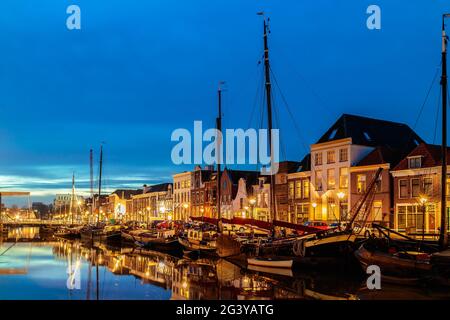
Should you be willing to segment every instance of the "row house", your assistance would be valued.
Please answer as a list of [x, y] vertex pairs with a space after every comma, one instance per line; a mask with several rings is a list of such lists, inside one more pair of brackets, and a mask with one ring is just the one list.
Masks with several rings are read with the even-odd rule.
[[310, 196], [310, 183], [311, 175], [310, 154], [307, 154], [301, 162], [297, 172], [295, 172], [288, 174], [288, 211], [289, 213], [287, 221], [291, 223], [301, 224], [310, 220], [311, 205]]
[[142, 193], [142, 190], [138, 190], [118, 189], [113, 192], [107, 196], [107, 201], [104, 210], [108, 219], [123, 219], [126, 215], [126, 208], [127, 210], [126, 204], [127, 200], [130, 200], [132, 196]]
[[[441, 167], [442, 163], [441, 156], [441, 146], [421, 143], [404, 158], [391, 172], [393, 179], [393, 193], [395, 206], [394, 210], [393, 227], [397, 230], [402, 232], [413, 233], [417, 232], [436, 233], [439, 231], [441, 216]], [[447, 204], [446, 214], [447, 223], [448, 225], [450, 215], [449, 210], [449, 206]], [[447, 195], [450, 196], [449, 180], [449, 176], [447, 176]], [[447, 160], [450, 156], [449, 149], [447, 149]], [[447, 197], [447, 203], [450, 199]]]
[[174, 220], [180, 220], [187, 221], [190, 216], [190, 207], [191, 187], [192, 183], [191, 182], [192, 176], [192, 172], [184, 172], [173, 175], [173, 203]]
[[172, 219], [173, 201], [173, 187], [172, 183], [164, 183], [150, 186], [145, 185], [141, 194], [133, 195], [130, 200], [128, 200], [126, 204], [127, 210], [127, 219], [140, 222], [148, 223], [153, 220], [166, 219]]
[[351, 185], [349, 177], [352, 167], [357, 167], [359, 163], [378, 147], [383, 147], [395, 154], [395, 158], [401, 158], [423, 141], [418, 135], [405, 124], [352, 115], [344, 114], [336, 122], [317, 142], [311, 146], [311, 192], [313, 207], [313, 219], [331, 222], [340, 220], [347, 215], [350, 207], [364, 190], [352, 190], [359, 185], [369, 184], [370, 180], [363, 174], [354, 176], [365, 180], [357, 181], [355, 185]]
[[286, 221], [290, 221], [291, 219], [289, 211], [288, 194], [289, 194], [288, 185], [288, 174], [298, 171], [300, 164], [299, 162], [291, 161], [283, 161], [278, 164], [278, 172], [274, 176], [275, 181], [274, 185], [275, 201], [275, 207], [276, 217], [272, 217], [276, 220]]
[[211, 217], [211, 211], [210, 204], [211, 202], [208, 198], [208, 194], [206, 186], [206, 182], [210, 181], [211, 177], [214, 172], [213, 168], [208, 166], [203, 169], [200, 166], [196, 166], [194, 170], [191, 174], [190, 215], [194, 217], [199, 217], [206, 216]]
[[205, 188], [204, 189], [204, 216], [211, 218], [218, 218], [217, 205], [217, 171], [213, 171], [212, 173], [211, 171], [210, 177], [204, 184]]
[[[400, 159], [398, 158], [399, 152], [394, 152], [385, 147], [377, 147], [359, 162], [354, 166], [350, 168], [350, 208], [354, 208], [360, 201], [367, 190], [368, 185], [372, 182], [378, 169], [382, 168], [381, 173], [376, 182], [374, 197], [371, 207], [368, 211], [367, 221], [376, 223], [387, 227], [391, 227], [390, 223], [392, 220], [392, 206], [393, 202], [392, 195], [392, 179], [390, 173], [391, 168], [397, 164]], [[343, 213], [343, 220], [350, 218], [348, 211]]]
[[302, 162], [301, 168], [296, 172], [288, 174], [288, 217], [281, 217], [286, 221], [299, 223], [307, 220], [333, 222], [349, 218], [349, 213], [364, 193], [368, 184], [372, 181], [374, 175], [379, 167], [383, 168], [380, 180], [377, 184], [377, 191], [369, 219], [387, 225], [393, 216], [392, 202], [392, 183], [389, 172], [401, 159], [423, 141], [411, 128], [405, 124], [352, 115], [344, 114], [333, 124], [317, 142], [310, 147], [310, 154]]
[[222, 173], [220, 182], [221, 184], [221, 203], [221, 217], [229, 219], [236, 217], [250, 218], [254, 212], [254, 208], [255, 204], [252, 196], [253, 188], [252, 186], [258, 183], [259, 172], [255, 171], [249, 171], [225, 169]]
[[258, 182], [252, 186], [252, 197], [249, 201], [251, 213], [251, 218], [259, 220], [269, 222], [270, 220], [270, 208], [271, 203], [270, 194], [270, 177], [268, 176], [260, 175], [258, 178]]

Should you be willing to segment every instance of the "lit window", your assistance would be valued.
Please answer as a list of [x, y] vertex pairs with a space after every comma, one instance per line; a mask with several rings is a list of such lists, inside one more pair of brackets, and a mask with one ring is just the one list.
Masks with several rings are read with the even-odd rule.
[[335, 163], [335, 151], [333, 150], [331, 151], [327, 151], [327, 162], [328, 164]]
[[309, 180], [303, 180], [303, 199], [305, 199], [309, 198]]
[[366, 175], [365, 175], [359, 174], [361, 175], [357, 175], [357, 192], [360, 193], [364, 193], [366, 190]]
[[315, 154], [315, 165], [322, 165], [322, 153], [320, 152], [316, 153]]
[[299, 181], [296, 181], [295, 190], [295, 198], [299, 199], [300, 197], [301, 199], [302, 189], [302, 185], [301, 180], [297, 180]]
[[335, 169], [328, 169], [327, 172], [327, 178], [328, 180], [327, 189], [332, 190], [330, 189], [335, 189], [335, 183], [336, 185], [335, 176]]
[[289, 185], [289, 198], [292, 198], [290, 199], [294, 198], [294, 182], [290, 182]]
[[382, 201], [374, 201], [373, 204], [372, 217], [371, 221], [382, 221]]
[[339, 150], [339, 161], [342, 162], [348, 161], [348, 149], [346, 148], [344, 148]]
[[315, 177], [316, 191], [321, 191], [322, 189], [322, 171], [319, 170], [315, 172]]
[[339, 171], [340, 176], [339, 177], [339, 182], [340, 188], [347, 188], [348, 186], [348, 168], [340, 168]]

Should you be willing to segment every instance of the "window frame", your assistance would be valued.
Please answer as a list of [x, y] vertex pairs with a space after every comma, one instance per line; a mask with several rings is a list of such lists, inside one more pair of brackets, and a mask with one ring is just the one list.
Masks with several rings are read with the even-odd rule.
[[[408, 183], [408, 179], [399, 179], [398, 182], [398, 198], [401, 199], [407, 199], [409, 196]], [[401, 187], [402, 182], [405, 182], [406, 194], [406, 196], [402, 196], [402, 185]]]

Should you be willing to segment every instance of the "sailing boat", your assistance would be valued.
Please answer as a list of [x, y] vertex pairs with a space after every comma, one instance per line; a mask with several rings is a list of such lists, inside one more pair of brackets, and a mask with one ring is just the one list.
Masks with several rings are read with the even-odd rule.
[[78, 201], [77, 197], [75, 193], [75, 175], [73, 172], [72, 181], [72, 190], [70, 202], [70, 208], [69, 212], [70, 216], [70, 222], [71, 220], [70, 226], [66, 227], [62, 227], [57, 230], [54, 235], [58, 237], [60, 237], [68, 239], [73, 239], [80, 238], [80, 234], [82, 227], [74, 225], [74, 217], [75, 213], [77, 212], [79, 208]]
[[97, 204], [97, 224], [83, 227], [81, 231], [81, 237], [82, 241], [88, 242], [103, 241], [120, 241], [121, 237], [121, 226], [113, 225], [106, 225], [100, 222], [101, 206], [101, 193], [102, 181], [103, 159], [103, 146], [101, 146], [100, 151], [99, 176], [99, 184]]
[[[450, 14], [444, 14], [442, 18], [442, 74], [441, 78], [442, 96], [442, 134], [441, 157], [442, 161], [441, 178], [441, 222], [439, 242], [439, 246], [432, 246], [400, 234], [392, 230], [376, 225], [373, 226], [378, 229], [382, 237], [369, 239], [367, 242], [363, 243], [355, 253], [357, 259], [364, 270], [370, 265], [376, 265], [380, 267], [382, 271], [382, 279], [389, 282], [415, 284], [424, 282], [424, 280], [441, 285], [450, 285], [450, 252], [448, 245], [447, 223], [446, 219], [447, 205], [446, 182], [447, 176], [447, 69], [446, 57], [447, 55], [447, 38], [445, 30], [445, 19], [450, 18]], [[397, 235], [400, 239], [394, 239], [391, 234]]]
[[[209, 223], [202, 223], [199, 225], [192, 228], [188, 229], [185, 235], [178, 238], [178, 242], [188, 251], [192, 251], [216, 253], [217, 248], [219, 256], [223, 257], [224, 242], [217, 237], [222, 237], [222, 227], [220, 201], [220, 172], [221, 174], [220, 166], [221, 144], [220, 138], [219, 134], [216, 138], [216, 156], [217, 160], [216, 183], [216, 187], [217, 191], [216, 195], [217, 215], [218, 213], [217, 225], [213, 229]], [[218, 88], [218, 116], [216, 119], [216, 128], [219, 133], [222, 129], [222, 113], [221, 109], [222, 103], [222, 85], [224, 82], [220, 81]]]

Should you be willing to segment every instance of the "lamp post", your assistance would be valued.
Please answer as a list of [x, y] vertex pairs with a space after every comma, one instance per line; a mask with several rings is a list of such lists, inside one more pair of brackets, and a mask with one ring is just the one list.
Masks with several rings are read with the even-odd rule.
[[183, 212], [183, 218], [185, 219], [181, 219], [179, 220], [183, 220], [187, 221], [189, 219], [186, 219], [186, 212], [189, 207], [189, 204], [188, 203], [184, 203], [183, 206], [184, 211]]
[[150, 210], [151, 210], [150, 206], [147, 206], [146, 209], [147, 213], [146, 214], [145, 221], [148, 227], [150, 215]]
[[250, 203], [251, 211], [251, 218], [254, 219], [255, 219], [254, 214], [254, 208], [256, 203], [256, 199], [254, 198], [250, 198], [249, 203]]
[[313, 211], [313, 220], [317, 219], [316, 218], [316, 211], [317, 203], [315, 202], [312, 203]]
[[159, 210], [161, 214], [163, 218], [164, 217], [165, 220], [166, 216], [165, 218], [166, 209], [164, 205], [161, 205], [159, 209]]
[[422, 196], [419, 200], [422, 206], [422, 241], [424, 241], [425, 231], [425, 222], [426, 208], [427, 198]]
[[342, 200], [344, 199], [345, 195], [345, 193], [341, 191], [337, 193], [337, 194], [339, 201], [339, 229], [341, 228], [342, 214], [343, 213], [342, 206]]

